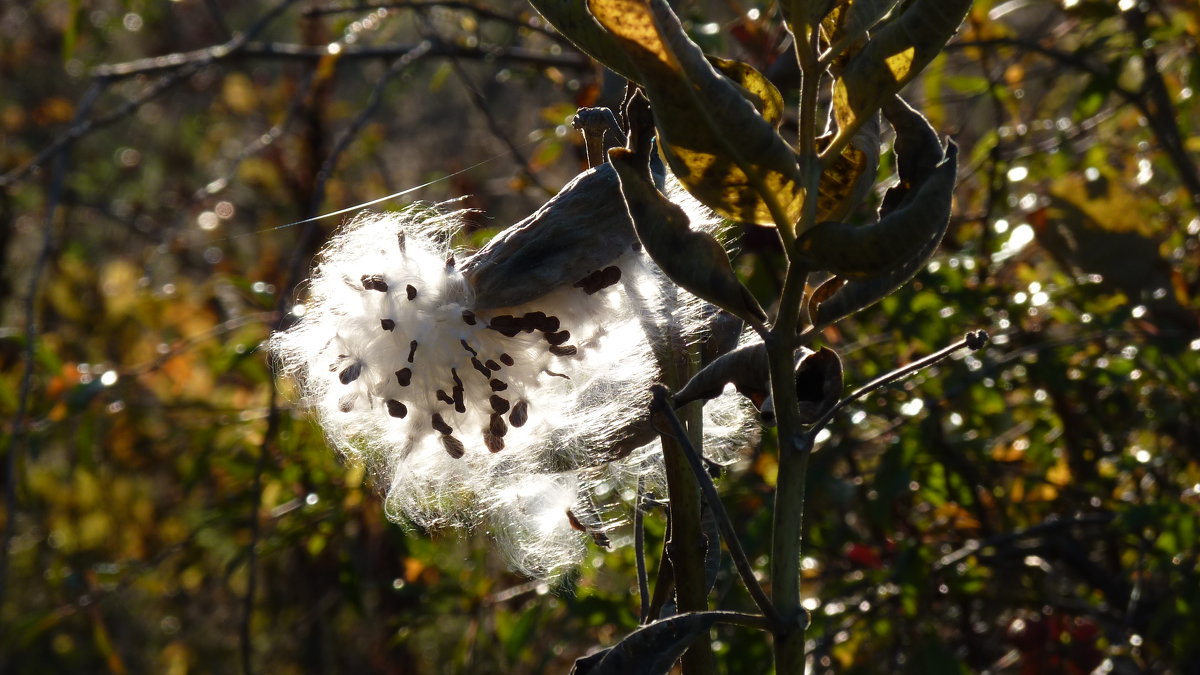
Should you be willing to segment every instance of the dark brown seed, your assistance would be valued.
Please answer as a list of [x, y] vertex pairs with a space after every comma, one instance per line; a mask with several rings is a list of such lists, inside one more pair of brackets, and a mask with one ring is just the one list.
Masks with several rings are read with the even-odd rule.
[[412, 285], [410, 284], [406, 286], [406, 291], [407, 299], [411, 301], [415, 299], [417, 295], [417, 289]]
[[414, 363], [415, 352], [416, 352], [419, 343], [415, 340], [410, 341], [410, 349], [407, 360], [410, 363]]
[[513, 366], [515, 362], [512, 356], [506, 353], [502, 353], [499, 358], [502, 363], [507, 366]]
[[557, 345], [551, 345], [549, 348], [550, 353], [559, 356], [574, 356], [577, 352], [577, 347], [573, 345], [565, 345], [561, 346]]
[[343, 397], [339, 399], [338, 406], [340, 412], [347, 413], [352, 411], [356, 396], [352, 394]]
[[510, 407], [509, 401], [501, 396], [494, 394], [490, 396], [489, 401], [493, 409], [497, 413], [502, 414], [508, 411]]
[[522, 399], [515, 404], [509, 417], [509, 423], [514, 427], [518, 428], [523, 426], [528, 420], [528, 402]]
[[549, 370], [549, 369], [542, 370], [548, 375], [565, 379], [569, 380], [571, 379], [568, 375]]
[[453, 430], [445, 421], [441, 416], [440, 413], [434, 413], [431, 418], [431, 422], [434, 429], [445, 435], [451, 434]]
[[465, 453], [465, 448], [461, 441], [450, 435], [443, 435], [440, 439], [444, 449], [452, 458], [457, 459], [461, 458]]
[[354, 381], [360, 376], [362, 368], [362, 363], [357, 361], [352, 363], [341, 371], [339, 374], [339, 379], [342, 384], [348, 384]]
[[400, 401], [393, 399], [387, 399], [386, 402], [387, 411], [390, 416], [398, 418], [404, 418], [407, 414], [407, 407]]
[[508, 384], [498, 379], [490, 379], [489, 384], [490, 388], [495, 392], [507, 390]]
[[485, 365], [489, 370], [494, 371], [499, 371], [502, 367], [492, 359], [488, 359], [485, 363]]
[[582, 532], [587, 532], [587, 528], [580, 522], [571, 509], [567, 509], [566, 514], [571, 527], [576, 530]]
[[395, 327], [395, 321], [391, 319], [386, 319], [381, 319], [381, 326], [383, 330], [388, 331], [393, 331]]
[[395, 372], [398, 383], [402, 386], [409, 386], [411, 382], [412, 372], [410, 368], [406, 367]]
[[606, 268], [593, 272], [577, 282], [572, 286], [583, 289], [589, 296], [609, 286], [616, 284], [621, 279], [621, 272], [619, 267], [611, 266]]
[[388, 290], [388, 286], [381, 275], [362, 275], [361, 280], [364, 289], [385, 292]]
[[465, 324], [473, 326], [476, 325], [477, 321], [475, 315], [472, 311], [468, 310], [463, 310], [462, 314], [462, 318]]
[[456, 368], [451, 368], [450, 370], [451, 374], [456, 386], [461, 388], [463, 386], [463, 382], [457, 373]]
[[546, 333], [544, 336], [547, 342], [551, 345], [561, 345], [567, 341], [570, 337], [570, 332], [566, 330], [552, 333]]
[[470, 346], [468, 342], [464, 339], [460, 339], [460, 343], [463, 348], [473, 356], [477, 356], [478, 352]]
[[497, 413], [493, 413], [490, 417], [488, 431], [493, 435], [499, 437], [504, 437], [508, 430], [508, 428], [501, 415]]
[[481, 374], [486, 378], [490, 378], [491, 374], [491, 370], [486, 367], [479, 359], [473, 356], [471, 359], [471, 363], [474, 368]]
[[516, 318], [511, 315], [499, 315], [490, 320], [487, 327], [498, 332], [507, 337], [513, 337], [523, 328]]
[[466, 410], [463, 395], [465, 390], [460, 386], [456, 386], [453, 391], [453, 402], [456, 412], [461, 413], [465, 413]]
[[505, 445], [503, 438], [493, 435], [485, 428], [483, 435], [485, 445], [491, 453], [495, 453], [504, 449]]
[[406, 233], [402, 231], [397, 233], [397, 237], [398, 245], [399, 249], [402, 254], [406, 253]]
[[443, 390], [440, 389], [436, 391], [436, 396], [439, 401], [448, 405], [454, 405], [454, 399], [448, 394]]
[[446, 260], [446, 266], [449, 268], [453, 268], [456, 263], [455, 257], [451, 254]]
[[538, 330], [546, 332], [552, 332], [558, 330], [559, 326], [559, 318], [552, 316], [547, 316], [544, 312], [538, 311], [525, 314], [522, 318], [525, 326], [525, 330], [529, 331]]

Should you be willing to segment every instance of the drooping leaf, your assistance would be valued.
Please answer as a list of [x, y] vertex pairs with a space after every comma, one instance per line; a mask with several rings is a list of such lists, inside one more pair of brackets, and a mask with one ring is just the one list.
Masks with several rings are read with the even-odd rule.
[[921, 71], [940, 51], [957, 30], [971, 4], [971, 0], [916, 0], [902, 13], [875, 33], [861, 50], [847, 61], [840, 76], [835, 80], [833, 92], [834, 115], [840, 134], [855, 128]]
[[762, 342], [741, 347], [719, 357], [696, 373], [673, 397], [676, 405], [682, 405], [698, 400], [708, 400], [720, 395], [727, 384], [732, 383], [739, 392], [757, 405], [761, 404], [762, 400], [769, 392], [769, 369], [765, 346]]
[[619, 177], [625, 206], [646, 252], [672, 280], [693, 294], [744, 319], [760, 321], [767, 315], [735, 275], [725, 250], [716, 239], [707, 233], [691, 230], [688, 218], [681, 208], [667, 200], [653, 185], [647, 167], [639, 164], [634, 153], [624, 148], [610, 150], [610, 162]]
[[[948, 215], [949, 203], [946, 203], [947, 216], [936, 222], [939, 226], [930, 232], [919, 248], [891, 269], [871, 276], [849, 279], [835, 276], [826, 282], [814, 292], [814, 298], [825, 298], [809, 308], [814, 331], [818, 330], [879, 301], [907, 282], [920, 270], [937, 249], [948, 225]], [[949, 147], [947, 162], [952, 164], [958, 150], [952, 142]]]
[[930, 175], [944, 158], [944, 153], [936, 131], [923, 115], [898, 96], [894, 96], [883, 105], [883, 114], [895, 131], [896, 136], [893, 147], [897, 160], [898, 184], [888, 189], [880, 206], [880, 217], [885, 216], [897, 208], [911, 201], [917, 184], [922, 177]]
[[665, 675], [688, 647], [699, 637], [707, 633], [718, 621], [720, 615], [710, 612], [692, 612], [678, 615], [649, 624], [631, 633], [615, 646], [603, 653], [603, 657], [597, 662], [588, 657], [589, 661], [581, 668], [582, 659], [577, 661], [571, 675]]
[[534, 299], [565, 283], [574, 283], [606, 265], [634, 244], [636, 237], [623, 202], [617, 175], [610, 165], [602, 164], [579, 175], [534, 213], [503, 231], [460, 266], [474, 292], [476, 308], [492, 308], [516, 305]]
[[860, 226], [837, 222], [824, 222], [805, 232], [797, 242], [797, 251], [813, 269], [826, 270], [845, 277], [863, 277], [883, 274], [916, 256], [934, 239], [940, 241], [949, 217], [957, 171], [957, 146], [951, 141], [944, 161], [921, 182], [911, 200], [888, 214], [876, 223]]
[[661, 153], [684, 187], [705, 205], [733, 220], [770, 225], [777, 224], [759, 190], [767, 192], [781, 206], [781, 217], [790, 224], [798, 220], [803, 200], [799, 172], [794, 151], [743, 93], [752, 90], [720, 74], [685, 33], [677, 18], [663, 0], [589, 0], [588, 4], [599, 23], [624, 46], [640, 73], [639, 79], [649, 95], [659, 135]]
[[635, 82], [639, 81], [638, 72], [629, 56], [617, 41], [598, 24], [595, 19], [588, 11], [586, 4], [577, 0], [531, 0], [530, 4], [557, 30], [583, 51], [623, 77]]
[[[913, 217], [926, 209], [935, 207], [940, 210], [924, 215], [930, 219], [919, 223], [913, 237], [918, 246], [891, 268], [868, 276], [847, 279], [845, 275], [832, 277], [816, 289], [809, 298], [808, 311], [814, 328], [820, 328], [873, 304], [893, 292], [916, 274], [938, 247], [948, 224], [957, 153], [957, 146], [951, 141], [944, 152], [934, 130], [925, 119], [897, 96], [884, 106], [885, 115], [896, 131], [895, 149], [900, 183], [888, 190], [880, 209], [881, 221], [898, 218], [907, 213]], [[926, 186], [937, 175], [950, 179], [948, 185], [942, 185], [930, 193], [925, 192]], [[948, 191], [937, 204], [924, 201], [935, 193], [941, 195], [943, 189]]]

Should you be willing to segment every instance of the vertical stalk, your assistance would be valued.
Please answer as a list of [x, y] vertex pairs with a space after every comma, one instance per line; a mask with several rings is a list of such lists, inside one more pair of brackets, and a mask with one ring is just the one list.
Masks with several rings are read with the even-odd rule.
[[[767, 343], [772, 395], [776, 411], [779, 460], [773, 517], [770, 571], [772, 586], [772, 602], [785, 622], [774, 634], [775, 670], [781, 675], [800, 675], [804, 672], [805, 650], [804, 644], [805, 614], [800, 602], [800, 569], [803, 517], [808, 460], [812, 447], [812, 435], [804, 431], [799, 420], [794, 380], [794, 353], [808, 271], [795, 262], [793, 249], [787, 246], [786, 251], [791, 260], [782, 291], [778, 316]], [[817, 128], [817, 96], [821, 80], [821, 70], [818, 58], [818, 26], [806, 27], [807, 36], [797, 36], [797, 55], [802, 71], [800, 105], [799, 158], [801, 173], [805, 181], [805, 200], [800, 221], [794, 229], [798, 235], [816, 224], [817, 198], [821, 168], [816, 146]]]

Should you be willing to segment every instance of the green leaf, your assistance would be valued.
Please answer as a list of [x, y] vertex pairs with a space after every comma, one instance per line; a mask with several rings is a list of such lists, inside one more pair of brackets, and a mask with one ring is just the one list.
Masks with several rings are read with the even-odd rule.
[[661, 154], [685, 188], [705, 205], [733, 220], [769, 225], [778, 224], [762, 194], [765, 193], [779, 205], [780, 217], [790, 224], [798, 220], [803, 200], [800, 177], [794, 151], [744, 95], [748, 88], [720, 74], [685, 33], [679, 21], [663, 0], [589, 0], [588, 4], [599, 23], [622, 44], [640, 72], [640, 80], [649, 97], [659, 135]]
[[609, 152], [610, 162], [620, 179], [621, 192], [639, 238], [648, 254], [673, 281], [695, 295], [746, 320], [762, 321], [766, 315], [753, 297], [737, 278], [724, 249], [716, 239], [707, 233], [691, 230], [688, 217], [681, 208], [667, 200], [653, 185], [647, 167], [639, 164], [636, 154], [624, 148], [615, 148]]

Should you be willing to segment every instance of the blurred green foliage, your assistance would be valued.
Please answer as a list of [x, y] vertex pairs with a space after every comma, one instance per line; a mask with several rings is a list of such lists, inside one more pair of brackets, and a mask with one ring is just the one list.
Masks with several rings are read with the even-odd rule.
[[[565, 673], [574, 659], [633, 630], [638, 609], [630, 533], [618, 533], [614, 551], [595, 550], [577, 577], [555, 587], [510, 575], [479, 534], [408, 532], [388, 522], [362, 468], [342, 465], [272, 377], [259, 344], [303, 296], [297, 285], [337, 218], [284, 227], [295, 221], [429, 183], [395, 201], [456, 199], [479, 212], [469, 245], [532, 210], [582, 167], [583, 148], [567, 123], [576, 106], [618, 103], [621, 86], [542, 28], [524, 4], [398, 3], [393, 10], [320, 11], [324, 3], [77, 1], [0, 7], [0, 426], [4, 493], [0, 667], [13, 672], [262, 672]], [[963, 149], [955, 216], [942, 251], [912, 285], [823, 335], [843, 355], [850, 384], [860, 384], [983, 327], [994, 345], [858, 402], [832, 426], [811, 468], [803, 593], [813, 616], [809, 649], [815, 671], [1004, 672], [1189, 672], [1200, 657], [1200, 333], [1196, 330], [1200, 290], [1200, 104], [1200, 9], [1185, 0], [980, 2], [949, 49], [906, 91]], [[773, 5], [678, 2], [688, 28], [705, 49], [746, 60], [782, 83], [795, 73]], [[769, 436], [719, 482], [752, 559], [766, 550], [775, 461]], [[762, 301], [776, 296], [782, 261], [773, 232], [748, 227], [734, 266]], [[720, 627], [715, 646], [726, 673], [765, 672], [770, 650], [757, 634]], [[712, 603], [725, 610], [752, 606], [727, 562]], [[662, 544], [661, 513], [647, 517], [651, 561]], [[394, 61], [426, 38], [431, 50], [408, 65]]]

